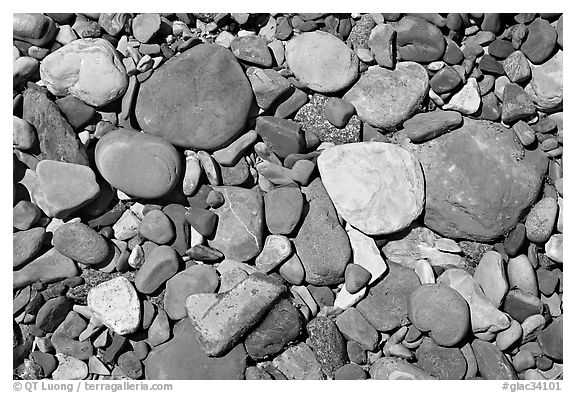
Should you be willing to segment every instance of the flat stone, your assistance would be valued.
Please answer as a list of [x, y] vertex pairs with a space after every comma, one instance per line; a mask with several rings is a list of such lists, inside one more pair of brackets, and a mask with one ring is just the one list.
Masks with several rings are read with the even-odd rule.
[[334, 380], [363, 380], [367, 379], [367, 375], [366, 371], [359, 366], [352, 363], [350, 363], [343, 366], [336, 370]]
[[430, 82], [430, 86], [435, 93], [440, 94], [450, 92], [454, 90], [458, 87], [462, 85], [462, 79], [457, 71], [453, 67], [449, 66], [445, 66], [440, 70], [431, 78]]
[[[339, 214], [352, 225], [365, 233], [372, 235], [388, 234], [404, 229], [422, 213], [424, 194], [424, 180], [418, 164], [412, 155], [396, 145], [377, 142], [363, 142], [335, 146], [324, 150], [318, 159], [318, 166], [323, 183]], [[394, 189], [393, 194], [386, 191]], [[395, 184], [392, 189], [389, 184]], [[347, 184], [343, 189], [342, 184]]]
[[231, 46], [230, 48], [232, 52], [238, 59], [248, 63], [267, 68], [272, 66], [273, 63], [272, 56], [267, 46], [267, 42], [263, 37], [256, 35], [248, 35], [250, 36], [237, 37], [231, 42]]
[[294, 380], [324, 380], [326, 377], [322, 370], [321, 364], [318, 361], [314, 353], [310, 347], [304, 343], [300, 343], [291, 347], [290, 347], [272, 361], [272, 363], [281, 373], [285, 375], [287, 379]]
[[563, 362], [563, 316], [560, 316], [538, 334], [537, 340], [542, 352], [548, 357], [556, 361]]
[[311, 348], [321, 366], [322, 370], [326, 376], [333, 378], [336, 370], [347, 362], [346, 344], [335, 323], [327, 317], [323, 316], [317, 316], [307, 324], [306, 328], [309, 338], [307, 342]]
[[132, 283], [124, 277], [120, 276], [104, 282], [90, 289], [87, 296], [87, 303], [90, 310], [102, 323], [119, 335], [123, 335], [132, 333], [136, 331], [140, 324], [140, 301]]
[[72, 308], [72, 303], [64, 296], [58, 296], [47, 301], [38, 311], [36, 315], [35, 326], [45, 332], [49, 333], [53, 332], [64, 320], [69, 312]]
[[141, 220], [130, 210], [125, 210], [120, 217], [114, 224], [112, 228], [113, 228], [115, 238], [121, 241], [128, 240], [134, 237], [138, 234], [138, 230]]
[[240, 160], [244, 151], [254, 144], [257, 139], [257, 134], [255, 130], [250, 130], [245, 134], [241, 136], [225, 148], [219, 150], [214, 152], [212, 156], [221, 166], [228, 167], [236, 165]]
[[509, 289], [503, 257], [498, 252], [494, 251], [489, 251], [484, 254], [475, 270], [473, 277], [478, 283], [489, 300], [496, 308], [500, 307]]
[[[106, 181], [116, 188], [131, 196], [149, 199], [162, 197], [174, 188], [181, 174], [182, 166], [180, 155], [173, 146], [164, 139], [157, 136], [123, 129], [119, 129], [108, 133], [97, 142], [95, 153], [95, 160], [97, 168]], [[152, 161], [150, 157], [156, 157]]]
[[98, 107], [103, 106], [121, 97], [126, 91], [128, 84], [128, 78], [120, 56], [111, 43], [104, 39], [98, 38], [82, 38], [69, 43], [45, 57], [40, 66], [40, 77], [50, 92], [57, 96], [71, 95], [90, 105]]
[[292, 253], [292, 246], [290, 241], [287, 237], [280, 235], [267, 235], [262, 251], [255, 259], [255, 264], [256, 268], [264, 273], [268, 273], [284, 262]]
[[59, 108], [66, 117], [71, 126], [78, 129], [93, 119], [96, 114], [96, 110], [79, 99], [73, 96], [66, 96], [55, 101]]
[[563, 103], [563, 51], [558, 49], [558, 52], [543, 64], [539, 65], [531, 65], [532, 74], [532, 78], [525, 89], [528, 94], [533, 101], [537, 109], [547, 112], [553, 112], [562, 109]]
[[174, 249], [166, 245], [162, 245], [153, 249], [151, 253], [147, 255], [144, 264], [139, 270], [134, 281], [135, 285], [139, 292], [146, 294], [150, 294], [157, 290], [160, 286], [177, 273], [180, 262], [180, 257]]
[[443, 56], [445, 49], [445, 41], [440, 30], [436, 26], [421, 18], [409, 16], [406, 16], [398, 22], [393, 24], [394, 29], [397, 33], [396, 44], [400, 58], [405, 61], [413, 61], [427, 63], [438, 60]]
[[314, 285], [330, 285], [342, 282], [345, 268], [349, 261], [351, 256], [350, 244], [345, 230], [340, 226], [335, 209], [320, 179], [319, 178], [312, 181], [309, 186], [301, 188], [308, 204], [309, 209], [296, 236], [293, 240], [296, 252], [304, 267], [307, 282]]
[[562, 264], [563, 262], [563, 234], [556, 234], [552, 235], [546, 244], [545, 247], [546, 256], [556, 262]]
[[541, 64], [548, 59], [549, 59], [556, 46], [557, 36], [557, 31], [549, 22], [541, 18], [536, 18], [528, 27], [528, 34], [520, 49], [533, 64]]
[[460, 349], [456, 348], [448, 348], [437, 345], [434, 341], [428, 338], [425, 338], [415, 352], [416, 357], [418, 361], [418, 365], [425, 371], [441, 380], [459, 380], [464, 378], [467, 370], [467, 363], [465, 358]]
[[413, 289], [421, 285], [418, 277], [413, 270], [391, 262], [388, 263], [389, 270], [386, 276], [369, 289], [365, 298], [359, 302], [356, 308], [368, 321], [376, 330], [386, 332], [408, 324], [408, 298]]
[[430, 331], [430, 337], [438, 344], [444, 346], [453, 346], [459, 343], [468, 332], [470, 325], [470, 312], [467, 304], [464, 298], [456, 291], [446, 285], [438, 284], [425, 284], [414, 289], [410, 294], [408, 301], [408, 316], [414, 325], [421, 331]]
[[13, 289], [19, 289], [38, 281], [49, 283], [57, 282], [69, 277], [73, 277], [79, 274], [76, 264], [69, 258], [59, 253], [55, 248], [52, 248], [23, 267], [22, 269], [13, 272]]
[[57, 28], [53, 19], [40, 13], [15, 13], [13, 16], [13, 31], [14, 39], [22, 40], [33, 45], [44, 46], [51, 42], [56, 34]]
[[265, 110], [270, 108], [276, 100], [285, 94], [289, 90], [291, 86], [290, 82], [276, 71], [271, 69], [261, 69], [254, 67], [250, 67], [246, 72], [259, 107]]
[[519, 120], [528, 119], [536, 113], [536, 109], [534, 104], [527, 93], [518, 84], [510, 83], [504, 88], [504, 92], [502, 110], [502, 121], [511, 124]]
[[80, 315], [74, 311], [70, 311], [64, 320], [56, 329], [50, 339], [56, 352], [71, 356], [80, 360], [86, 360], [92, 356], [94, 348], [90, 340], [80, 341], [78, 338], [81, 333], [86, 330], [88, 325]]
[[[252, 101], [253, 93], [249, 82], [233, 54], [228, 50], [216, 44], [199, 44], [169, 60], [161, 67], [141, 86], [135, 108], [136, 119], [145, 132], [161, 136], [173, 144], [185, 148], [212, 151], [224, 147], [235, 139], [243, 130]], [[173, 115], [175, 105], [180, 108], [178, 117]]]
[[358, 264], [353, 263], [347, 265], [345, 272], [345, 286], [347, 291], [351, 294], [357, 293], [361, 289], [366, 286], [368, 282], [371, 278], [371, 273]]
[[526, 237], [531, 241], [537, 243], [546, 243], [552, 235], [556, 221], [558, 210], [558, 206], [556, 200], [553, 198], [543, 198], [535, 204], [527, 215], [525, 223], [526, 227]]
[[212, 211], [218, 215], [218, 225], [213, 239], [207, 241], [210, 246], [219, 250], [228, 258], [243, 262], [253, 258], [260, 253], [263, 246], [263, 199], [261, 193], [258, 191], [229, 186], [231, 187], [220, 187], [214, 188], [224, 195], [225, 203], [220, 207]]
[[87, 265], [95, 265], [100, 264], [105, 261], [109, 254], [109, 246], [105, 239], [93, 229], [86, 225], [78, 222], [79, 223], [67, 223], [58, 228], [54, 233], [52, 242], [55, 248], [62, 254], [80, 263]]
[[290, 258], [281, 265], [278, 271], [279, 273], [285, 280], [294, 285], [300, 285], [304, 281], [305, 275], [305, 271], [300, 259], [297, 254], [294, 253]]
[[[525, 150], [523, 160], [516, 159], [522, 154], [515, 143], [513, 132], [491, 122], [466, 120], [461, 128], [427, 142], [417, 145], [401, 145], [414, 154], [421, 164], [426, 182], [426, 198], [424, 220], [427, 227], [445, 237], [456, 239], [461, 238], [479, 241], [490, 241], [506, 234], [516, 225], [526, 210], [537, 199], [542, 183], [542, 178], [546, 170], [546, 161], [542, 152]], [[497, 209], [493, 204], [494, 199], [501, 201]]]
[[518, 288], [534, 296], [539, 296], [538, 284], [535, 271], [528, 257], [524, 255], [520, 255], [509, 259], [507, 266], [507, 275], [510, 288]]
[[[176, 235], [173, 241], [169, 244], [179, 255], [184, 256], [190, 247], [190, 226], [187, 221], [185, 216], [187, 209], [183, 206], [179, 204], [170, 204], [161, 209], [170, 219], [174, 225]], [[205, 187], [210, 191], [210, 187]]]
[[356, 342], [366, 350], [371, 351], [375, 351], [379, 341], [379, 337], [378, 333], [370, 323], [355, 308], [351, 307], [346, 310], [337, 317], [335, 322], [343, 336], [348, 340]]
[[502, 331], [497, 334], [495, 342], [498, 348], [502, 351], [504, 351], [512, 346], [516, 342], [521, 339], [523, 334], [522, 327], [518, 321], [512, 319], [511, 322], [510, 327]]
[[322, 93], [333, 93], [341, 90], [351, 85], [356, 79], [358, 75], [358, 59], [354, 52], [347, 47], [343, 42], [331, 34], [320, 31], [303, 33], [290, 39], [286, 46], [286, 61], [290, 69], [299, 80], [312, 90]]
[[215, 295], [214, 302], [206, 308], [206, 297], [201, 294], [195, 294], [188, 296], [186, 303], [187, 312], [195, 329], [198, 333], [199, 340], [205, 351], [210, 356], [218, 356], [224, 353], [239, 341], [251, 327], [261, 320], [264, 315], [287, 289], [277, 281], [261, 273], [253, 273], [229, 291], [219, 295]]
[[174, 239], [175, 231], [172, 223], [166, 214], [159, 210], [152, 210], [144, 215], [139, 225], [138, 231], [141, 236], [160, 245], [169, 243]]
[[333, 125], [338, 128], [344, 128], [348, 123], [355, 111], [355, 108], [348, 101], [337, 98], [331, 98], [327, 103], [324, 108], [324, 115], [329, 122]]
[[25, 231], [33, 227], [40, 218], [42, 214], [41, 210], [39, 209], [37, 205], [29, 201], [21, 200], [13, 208], [13, 227], [21, 231]]
[[344, 99], [353, 104], [361, 120], [368, 123], [372, 126], [385, 130], [395, 129], [416, 112], [426, 96], [428, 91], [428, 76], [426, 70], [417, 63], [407, 61], [399, 63], [394, 70], [389, 70], [379, 67], [372, 68], [363, 74], [360, 78], [344, 96]]
[[454, 111], [437, 110], [432, 112], [418, 113], [403, 123], [403, 127], [411, 141], [415, 143], [424, 142], [437, 137], [450, 131], [460, 127], [463, 123], [462, 115], [458, 112]]
[[146, 342], [152, 347], [155, 347], [169, 340], [171, 333], [170, 323], [166, 313], [163, 309], [159, 309], [154, 319], [150, 325], [148, 329]]
[[489, 44], [488, 49], [488, 53], [497, 59], [502, 60], [500, 59], [505, 59], [514, 52], [514, 47], [511, 41], [506, 40], [502, 39], [496, 39]]
[[304, 199], [302, 193], [298, 187], [277, 187], [266, 193], [264, 197], [265, 217], [266, 225], [269, 231], [273, 234], [280, 234], [287, 235], [291, 233], [300, 221], [302, 215]]
[[150, 380], [157, 380], [161, 379], [172, 380], [176, 379], [181, 380], [239, 380], [244, 378], [244, 372], [246, 368], [246, 353], [242, 345], [237, 345], [222, 357], [207, 357], [199, 342], [195, 331], [190, 320], [186, 318], [175, 325], [173, 331], [174, 335], [171, 340], [153, 349], [144, 361], [145, 369], [145, 377]]
[[466, 115], [474, 114], [480, 107], [481, 100], [479, 88], [476, 78], [469, 78], [467, 82], [462, 89], [452, 96], [447, 104], [443, 105], [442, 110], [454, 110]]
[[491, 380], [516, 380], [518, 377], [513, 367], [506, 357], [498, 348], [495, 344], [477, 339], [471, 343], [478, 365], [479, 373], [484, 379]]
[[378, 24], [371, 30], [368, 45], [376, 60], [379, 66], [387, 68], [393, 68], [396, 59], [395, 46], [397, 33], [391, 25], [387, 24]]
[[353, 263], [348, 265], [347, 269], [351, 266], [357, 266], [367, 272], [369, 276], [366, 282], [367, 284], [371, 284], [380, 278], [388, 269], [386, 263], [382, 257], [376, 244], [372, 238], [359, 231], [347, 223], [346, 229], [352, 249]]
[[13, 147], [14, 147], [20, 150], [28, 150], [33, 148], [37, 143], [38, 137], [35, 128], [32, 124], [25, 120], [19, 118], [13, 115]]
[[481, 58], [478, 66], [481, 71], [485, 74], [490, 75], [504, 75], [505, 71], [502, 64], [497, 60], [493, 57], [488, 54], [484, 54]]
[[129, 378], [134, 379], [138, 379], [142, 377], [143, 373], [143, 369], [141, 361], [138, 358], [134, 351], [127, 351], [119, 356], [118, 361], [118, 366], [125, 375]]
[[277, 154], [280, 159], [286, 158], [289, 154], [298, 153], [304, 153], [306, 146], [306, 140], [300, 124], [292, 120], [269, 116], [259, 116], [256, 121], [256, 125], [255, 129], [258, 134], [272, 151]]
[[513, 289], [508, 292], [503, 305], [503, 310], [516, 320], [521, 323], [527, 318], [532, 315], [541, 314], [543, 310], [543, 303], [539, 298], [520, 289]]
[[407, 362], [405, 360], [394, 357], [382, 357], [372, 364], [369, 372], [372, 379], [383, 380], [435, 380], [436, 378], [429, 374], [421, 368]]
[[13, 269], [19, 269], [34, 258], [38, 253], [40, 251], [43, 244], [46, 232], [44, 228], [40, 227], [36, 227], [25, 231], [20, 231], [13, 234]]

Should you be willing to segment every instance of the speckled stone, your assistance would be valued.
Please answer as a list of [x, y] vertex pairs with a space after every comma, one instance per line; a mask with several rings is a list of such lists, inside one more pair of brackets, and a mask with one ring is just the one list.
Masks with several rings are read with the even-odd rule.
[[346, 344], [335, 323], [327, 317], [322, 316], [318, 316], [308, 323], [306, 327], [309, 337], [309, 344], [320, 364], [322, 369], [327, 376], [334, 377], [335, 371], [346, 363], [347, 359]]

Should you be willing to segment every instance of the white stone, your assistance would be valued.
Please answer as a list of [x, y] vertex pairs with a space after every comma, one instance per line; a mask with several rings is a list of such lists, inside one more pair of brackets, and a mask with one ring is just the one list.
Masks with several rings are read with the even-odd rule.
[[222, 183], [221, 175], [217, 163], [211, 155], [203, 151], [199, 151], [197, 154], [197, 157], [204, 172], [211, 185], [217, 186]]
[[440, 251], [452, 253], [459, 253], [463, 251], [461, 249], [457, 242], [452, 239], [445, 238], [441, 238], [436, 240], [434, 245], [436, 249]]
[[563, 234], [556, 234], [551, 237], [545, 245], [545, 252], [547, 257], [558, 263], [563, 263]]
[[345, 310], [359, 302], [365, 295], [367, 290], [366, 287], [364, 287], [354, 294], [350, 294], [346, 289], [345, 285], [342, 285], [341, 289], [336, 295], [334, 303], [334, 307], [336, 307], [340, 309]]
[[291, 287], [291, 291], [297, 293], [300, 297], [306, 304], [310, 310], [313, 317], [318, 313], [319, 309], [318, 305], [312, 296], [309, 290], [304, 286], [297, 286], [295, 285]]
[[494, 251], [489, 251], [484, 254], [475, 270], [474, 277], [478, 282], [480, 286], [483, 290], [486, 296], [494, 306], [498, 308], [501, 304], [508, 291], [509, 287], [506, 275], [504, 260], [498, 252]]
[[202, 172], [199, 160], [195, 152], [191, 151], [186, 151], [186, 161], [185, 172], [183, 182], [183, 191], [184, 195], [189, 196], [193, 195], [200, 183], [200, 179]]
[[345, 229], [349, 238], [352, 250], [353, 263], [361, 266], [369, 272], [371, 273], [371, 278], [367, 284], [370, 285], [379, 278], [387, 271], [388, 267], [381, 255], [379, 250], [374, 240], [370, 237], [359, 231], [347, 223]]
[[497, 97], [500, 101], [503, 101], [504, 90], [506, 86], [507, 85], [511, 83], [507, 76], [501, 76], [495, 79], [494, 92]]
[[318, 158], [318, 167], [322, 181], [339, 215], [359, 230], [370, 235], [390, 234], [408, 227], [422, 212], [424, 201], [424, 179], [420, 165], [413, 155], [397, 145], [379, 142], [361, 142], [334, 146], [323, 151]]
[[88, 374], [88, 367], [86, 363], [82, 361], [71, 356], [60, 353], [57, 353], [56, 356], [58, 360], [58, 366], [52, 374], [52, 379], [57, 380], [81, 380], [86, 378]]
[[129, 256], [128, 260], [128, 264], [135, 269], [139, 269], [144, 263], [145, 262], [144, 253], [142, 248], [140, 245], [136, 245], [132, 250]]
[[476, 78], [469, 78], [465, 86], [450, 99], [448, 103], [443, 106], [442, 110], [455, 110], [466, 115], [470, 115], [474, 113], [479, 109], [481, 101], [479, 86]]
[[234, 35], [227, 31], [223, 31], [215, 38], [215, 43], [229, 49], [234, 38], [235, 38]]
[[422, 259], [416, 262], [415, 268], [415, 272], [419, 279], [422, 285], [427, 284], [434, 284], [436, 282], [434, 272], [431, 265], [426, 260]]
[[519, 256], [512, 258], [508, 261], [507, 268], [508, 281], [511, 288], [518, 288], [535, 296], [539, 295], [538, 283], [535, 271], [530, 261], [526, 255], [519, 255]]
[[554, 56], [541, 65], [531, 65], [532, 73], [532, 78], [526, 87], [525, 90], [535, 103], [537, 109], [545, 111], [553, 111], [559, 108], [563, 105], [563, 51], [559, 50]]
[[122, 276], [120, 276], [100, 284], [93, 288], [88, 292], [87, 301], [88, 306], [95, 316], [102, 321], [103, 324], [118, 334], [124, 335], [135, 332], [138, 328], [140, 324], [140, 311], [141, 305], [136, 291], [132, 283]]
[[55, 41], [62, 45], [65, 45], [73, 41], [78, 39], [78, 37], [75, 32], [70, 25], [61, 25], [55, 38]]
[[136, 215], [130, 210], [126, 210], [122, 215], [118, 221], [113, 225], [114, 235], [117, 240], [128, 240], [137, 235], [140, 221]]

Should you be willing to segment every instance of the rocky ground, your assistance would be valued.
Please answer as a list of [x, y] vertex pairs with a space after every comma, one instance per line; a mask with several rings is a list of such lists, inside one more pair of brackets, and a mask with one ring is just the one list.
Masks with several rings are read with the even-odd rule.
[[481, 14], [211, 14], [61, 14], [14, 14], [13, 19], [13, 170], [13, 377], [21, 379], [559, 379], [563, 377], [563, 186], [562, 14]]

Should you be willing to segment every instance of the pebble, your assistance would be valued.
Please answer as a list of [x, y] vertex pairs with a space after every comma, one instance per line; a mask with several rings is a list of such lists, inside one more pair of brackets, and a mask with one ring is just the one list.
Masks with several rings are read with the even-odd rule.
[[148, 329], [148, 336], [146, 341], [151, 347], [155, 347], [169, 340], [171, 334], [170, 325], [166, 311], [159, 309], [153, 321], [150, 325]]
[[128, 240], [134, 237], [138, 234], [138, 229], [141, 221], [138, 218], [131, 210], [125, 210], [122, 214], [120, 218], [115, 222], [113, 226], [114, 236], [117, 240]]
[[143, 216], [138, 228], [138, 232], [142, 237], [160, 245], [169, 243], [174, 239], [175, 233], [174, 227], [167, 215], [160, 210], [151, 210]]
[[501, 351], [505, 351], [522, 338], [523, 332], [522, 326], [519, 322], [512, 318], [511, 322], [510, 327], [502, 331], [497, 334], [495, 342], [497, 346]]
[[518, 372], [522, 372], [527, 370], [536, 366], [536, 360], [530, 351], [522, 350], [515, 354], [513, 360], [513, 365], [514, 369]]
[[326, 104], [324, 108], [324, 115], [329, 122], [334, 126], [338, 128], [344, 128], [348, 123], [355, 111], [355, 109], [352, 104], [351, 104], [345, 100], [337, 98], [331, 98]]
[[292, 120], [269, 116], [259, 116], [256, 121], [256, 125], [255, 129], [257, 133], [271, 150], [278, 155], [280, 159], [286, 158], [289, 154], [296, 153], [303, 153], [306, 146], [306, 140], [300, 124]]
[[[171, 247], [181, 256], [185, 255], [186, 251], [190, 246], [191, 243], [190, 238], [190, 227], [185, 217], [187, 211], [185, 207], [179, 204], [170, 204], [161, 209], [173, 223], [176, 233], [176, 238], [168, 245]], [[207, 187], [208, 191], [211, 188]]]
[[93, 346], [90, 340], [80, 341], [78, 339], [79, 335], [86, 329], [87, 324], [81, 316], [74, 311], [70, 311], [63, 322], [60, 324], [51, 337], [51, 342], [53, 345], [56, 352], [71, 356], [80, 360], [87, 360], [93, 353]]
[[542, 313], [543, 305], [540, 299], [520, 289], [513, 289], [508, 292], [504, 302], [503, 310], [509, 314], [514, 319], [521, 323], [529, 316]]
[[467, 363], [465, 358], [460, 349], [456, 348], [444, 347], [437, 345], [432, 339], [425, 338], [422, 343], [415, 352], [418, 366], [431, 375], [443, 380], [459, 380], [464, 378], [467, 370]]
[[349, 264], [346, 268], [344, 275], [345, 279], [346, 289], [350, 294], [356, 293], [365, 286], [372, 277], [371, 273], [361, 266], [356, 264]]
[[479, 373], [483, 378], [492, 380], [496, 379], [513, 380], [519, 379], [512, 365], [505, 356], [495, 344], [477, 339], [472, 342], [472, 348], [478, 364]]
[[549, 59], [556, 46], [557, 36], [557, 31], [549, 22], [541, 18], [536, 18], [528, 27], [528, 34], [520, 49], [532, 63], [538, 65]]
[[446, 44], [441, 32], [436, 26], [419, 17], [406, 16], [392, 26], [397, 33], [396, 43], [399, 56], [404, 61], [413, 61], [427, 63], [438, 60], [443, 56]]
[[[487, 251], [482, 257], [477, 267], [476, 268], [473, 276], [480, 286], [488, 299], [497, 308], [499, 308], [503, 301], [509, 288], [504, 261], [501, 255], [495, 251]], [[510, 271], [510, 265], [508, 265], [508, 271]]]
[[430, 86], [435, 93], [440, 94], [450, 92], [454, 90], [462, 85], [462, 79], [459, 74], [454, 68], [450, 66], [446, 66], [440, 70], [431, 78], [430, 82]]
[[216, 226], [217, 220], [217, 215], [210, 211], [204, 209], [196, 208], [191, 207], [186, 214], [186, 220], [190, 223], [191, 227], [203, 236], [209, 236], [213, 233]]
[[303, 106], [309, 101], [308, 95], [304, 92], [297, 88], [292, 88], [292, 92], [288, 91], [288, 95], [276, 108], [274, 114], [275, 117], [283, 118], [283, 119], [288, 117], [295, 113]]
[[288, 186], [284, 187], [278, 187], [266, 193], [264, 197], [265, 219], [268, 230], [273, 234], [280, 234], [287, 235], [291, 233], [300, 221], [303, 209], [303, 197], [301, 192], [298, 187], [293, 187]]
[[556, 202], [553, 198], [543, 198], [535, 204], [527, 216], [525, 224], [526, 226], [526, 235], [529, 240], [536, 243], [546, 243], [551, 236], [555, 225], [558, 210], [558, 206]]
[[318, 316], [307, 324], [306, 329], [309, 337], [308, 342], [317, 359], [321, 366], [323, 372], [329, 378], [334, 378], [334, 374], [336, 370], [347, 362], [347, 357], [345, 340], [340, 333], [336, 324], [330, 318], [323, 316]]
[[562, 108], [563, 100], [563, 50], [558, 50], [553, 56], [541, 65], [532, 65], [532, 78], [525, 89], [530, 98], [534, 101], [536, 108], [548, 112], [552, 112]]
[[463, 120], [460, 112], [452, 111], [437, 110], [432, 112], [420, 113], [415, 115], [403, 123], [403, 126], [410, 140], [415, 143], [424, 142], [428, 140], [433, 139], [441, 135], [457, 128], [463, 124]]
[[20, 289], [37, 281], [41, 281], [47, 283], [57, 282], [69, 277], [78, 276], [78, 269], [73, 261], [67, 257], [59, 253], [55, 248], [51, 248], [46, 252], [29, 263], [19, 270], [13, 272], [13, 289]]
[[506, 85], [504, 89], [502, 109], [502, 122], [511, 124], [519, 120], [528, 119], [536, 113], [536, 109], [531, 99], [521, 86], [515, 83], [511, 83]]
[[268, 273], [273, 270], [285, 261], [292, 253], [292, 246], [290, 241], [287, 237], [280, 235], [267, 235], [262, 251], [256, 258], [255, 263], [256, 268], [264, 273]]
[[39, 186], [43, 195], [43, 201], [38, 205], [48, 217], [65, 218], [74, 212], [86, 205], [97, 197], [100, 192], [100, 188], [97, 182], [93, 170], [88, 166], [50, 160], [42, 160], [37, 164], [36, 172]]
[[123, 335], [135, 332], [138, 328], [140, 324], [140, 316], [141, 304], [136, 291], [132, 283], [125, 278], [121, 276], [104, 282], [94, 287], [88, 292], [87, 303], [90, 310], [103, 324], [119, 335]]
[[309, 346], [304, 343], [300, 343], [291, 347], [290, 347], [283, 352], [279, 356], [275, 357], [272, 363], [281, 373], [285, 375], [287, 379], [294, 380], [322, 380], [326, 378], [321, 365], [316, 358], [315, 354]]
[[156, 291], [160, 286], [177, 273], [180, 262], [180, 257], [174, 249], [166, 245], [162, 245], [153, 249], [151, 253], [147, 256], [144, 264], [137, 273], [134, 283], [139, 292], [146, 294], [150, 294]]
[[528, 342], [534, 341], [539, 333], [543, 330], [546, 324], [546, 320], [544, 316], [537, 314], [529, 317], [525, 319], [521, 325], [522, 329], [522, 343], [524, 344]]
[[19, 118], [13, 115], [13, 147], [22, 150], [28, 150], [34, 147], [37, 143], [38, 139], [36, 131], [34, 126], [27, 121]]
[[41, 216], [41, 211], [38, 206], [26, 200], [22, 200], [15, 205], [13, 209], [13, 227], [21, 231], [29, 230], [33, 225], [37, 223]]
[[343, 336], [348, 340], [358, 343], [363, 349], [370, 351], [375, 351], [379, 342], [378, 332], [374, 328], [362, 315], [356, 308], [350, 307], [342, 313], [338, 315], [335, 322]]
[[358, 77], [358, 59], [355, 53], [340, 40], [331, 34], [320, 31], [316, 31], [301, 34], [290, 39], [286, 46], [286, 61], [289, 68], [299, 80], [312, 90], [322, 93], [334, 93], [349, 87]]
[[478, 84], [476, 78], [469, 78], [464, 87], [451, 97], [447, 104], [442, 107], [443, 110], [454, 110], [466, 115], [474, 114], [480, 107], [481, 99]]
[[532, 128], [525, 122], [519, 119], [512, 127], [512, 128], [518, 138], [524, 147], [531, 145], [536, 139], [536, 135]]
[[[100, 174], [114, 187], [132, 196], [149, 199], [162, 197], [174, 188], [180, 176], [181, 170], [181, 160], [180, 156], [174, 147], [164, 139], [153, 135], [120, 129], [108, 133], [97, 142], [95, 153], [95, 162]], [[157, 159], [151, 160], [151, 155]]]
[[528, 60], [525, 56], [523, 52], [519, 51], [515, 51], [508, 56], [506, 58], [502, 63], [505, 73], [509, 80], [513, 83], [523, 83], [531, 78], [531, 69], [530, 64]]
[[132, 33], [135, 38], [142, 43], [148, 43], [160, 29], [161, 25], [161, 19], [159, 14], [151, 13], [141, 13], [136, 16], [132, 21]]
[[286, 291], [286, 287], [282, 285], [277, 281], [259, 272], [252, 274], [229, 291], [217, 297], [211, 294], [207, 298], [205, 294], [195, 294], [188, 296], [186, 303], [187, 312], [198, 335], [199, 340], [205, 351], [210, 356], [218, 356], [224, 353], [239, 341], [250, 328], [254, 326], [271, 307], [278, 298]]
[[45, 332], [50, 333], [54, 331], [64, 320], [69, 312], [72, 308], [71, 302], [64, 296], [60, 296], [47, 300], [40, 308], [36, 314], [35, 326]]
[[370, 36], [368, 40], [368, 45], [376, 60], [379, 66], [387, 68], [393, 68], [395, 63], [396, 53], [395, 55], [396, 32], [392, 26], [388, 24], [379, 24], [374, 27], [370, 33]]
[[246, 72], [255, 95], [256, 101], [259, 107], [265, 110], [270, 108], [275, 102], [289, 90], [291, 86], [289, 81], [278, 73], [278, 72], [271, 69], [261, 69], [254, 67], [250, 67]]
[[348, 265], [345, 272], [345, 279], [347, 276], [346, 271], [352, 270], [351, 277], [352, 281], [351, 283], [353, 287], [357, 287], [355, 291], [349, 287], [349, 281], [345, 280], [346, 284], [346, 288], [352, 295], [362, 287], [361, 283], [366, 279], [365, 284], [371, 284], [380, 278], [386, 272], [388, 268], [374, 240], [360, 231], [348, 224], [345, 228], [349, 238], [352, 251], [352, 264]]
[[81, 128], [92, 120], [96, 114], [96, 110], [76, 97], [70, 95], [55, 101], [55, 102], [66, 118], [71, 126], [77, 129]]
[[545, 245], [545, 253], [547, 257], [558, 263], [563, 264], [563, 234], [556, 234], [552, 235]]
[[13, 234], [13, 268], [18, 269], [25, 265], [35, 257], [39, 252], [44, 242], [46, 232], [44, 228], [37, 227], [27, 230], [17, 232]]
[[301, 285], [305, 277], [305, 272], [304, 268], [300, 259], [296, 253], [295, 253], [282, 264], [281, 264], [278, 272], [285, 280], [294, 285]]
[[236, 38], [231, 42], [231, 48], [232, 52], [239, 60], [262, 67], [267, 68], [271, 67], [273, 63], [272, 57], [268, 48], [266, 40], [263, 37], [254, 35], [250, 35]]
[[52, 375], [52, 379], [57, 380], [81, 380], [85, 379], [88, 375], [88, 367], [86, 363], [82, 361], [71, 356], [65, 355], [57, 352], [56, 357], [58, 360], [58, 367], [53, 371]]
[[383, 380], [434, 380], [436, 378], [429, 374], [421, 368], [405, 361], [405, 360], [394, 357], [382, 357], [374, 362], [371, 366], [369, 372], [372, 379]]
[[520, 255], [510, 259], [507, 266], [508, 280], [511, 288], [518, 288], [532, 295], [538, 296], [539, 294], [537, 278], [532, 265], [526, 255]]
[[57, 31], [57, 27], [52, 18], [39, 13], [13, 13], [13, 33], [14, 39], [22, 40], [33, 45], [41, 46], [45, 46], [53, 40]]
[[[424, 192], [424, 181], [420, 168], [412, 155], [396, 145], [373, 142], [362, 142], [352, 144], [340, 145], [324, 150], [318, 159], [319, 172], [323, 183], [339, 214], [352, 225], [364, 232], [371, 235], [389, 234], [406, 228], [413, 220], [419, 216], [423, 208]], [[388, 182], [395, 182], [394, 193], [389, 192]], [[402, 210], [395, 208], [400, 204], [404, 206]]]
[[425, 68], [415, 62], [400, 62], [393, 71], [378, 67], [372, 68], [365, 72], [361, 77], [343, 97], [355, 107], [358, 115], [361, 120], [368, 123], [372, 126], [385, 130], [393, 129], [402, 123], [415, 113], [427, 94], [428, 88], [428, 78]]
[[366, 371], [359, 366], [355, 364], [349, 363], [351, 364], [346, 364], [335, 371], [334, 380], [363, 380], [367, 379], [367, 375]]
[[108, 244], [104, 238], [90, 227], [82, 223], [77, 222], [75, 223], [67, 223], [58, 228], [54, 233], [52, 242], [55, 248], [62, 254], [76, 261], [85, 265], [98, 265], [105, 261], [109, 254], [109, 248]]
[[563, 362], [563, 316], [560, 316], [538, 334], [537, 340], [542, 352], [548, 357], [556, 361]]

